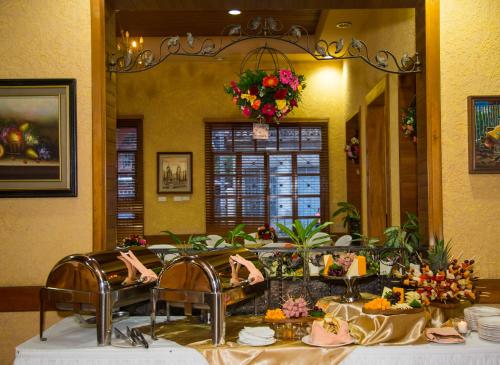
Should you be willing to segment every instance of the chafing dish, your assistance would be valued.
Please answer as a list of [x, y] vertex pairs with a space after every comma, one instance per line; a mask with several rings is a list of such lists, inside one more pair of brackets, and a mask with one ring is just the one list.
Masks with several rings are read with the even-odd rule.
[[[140, 280], [129, 280], [130, 276], [135, 277], [134, 274], [130, 274], [124, 262], [119, 259], [120, 251], [128, 251], [128, 249], [117, 249], [108, 251], [97, 252], [81, 255], [77, 254], [68, 256], [59, 261], [50, 272], [46, 284], [40, 291], [40, 338], [43, 342], [45, 309], [48, 303], [53, 303], [58, 310], [71, 310], [77, 313], [86, 312], [96, 312], [97, 341], [99, 345], [111, 345], [112, 312], [120, 307], [150, 299], [150, 291], [155, 283], [145, 283]], [[157, 255], [148, 249], [140, 247], [130, 248], [143, 265], [155, 272], [159, 273], [163, 267], [161, 262]]]
[[192, 315], [192, 308], [197, 308], [208, 315], [207, 318], [211, 324], [212, 341], [215, 346], [224, 343], [225, 327], [225, 312], [227, 306], [261, 294], [268, 288], [268, 279], [252, 285], [248, 280], [248, 270], [242, 266], [238, 273], [239, 282], [232, 282], [231, 267], [229, 260], [230, 256], [238, 254], [255, 265], [264, 274], [263, 266], [257, 255], [244, 248], [238, 249], [228, 249], [212, 251], [191, 256], [181, 256], [170, 261], [160, 273], [157, 284], [152, 291], [151, 334], [155, 339], [156, 313], [157, 301], [163, 301], [167, 302], [167, 322], [170, 306], [183, 307], [185, 315]]

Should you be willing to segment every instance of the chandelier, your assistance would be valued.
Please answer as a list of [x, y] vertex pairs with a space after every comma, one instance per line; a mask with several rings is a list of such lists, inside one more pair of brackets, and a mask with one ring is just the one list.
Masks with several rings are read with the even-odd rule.
[[143, 49], [142, 36], [138, 41], [130, 39], [127, 31], [122, 37], [121, 43], [116, 52], [108, 56], [108, 72], [125, 73], [145, 71], [163, 62], [172, 56], [215, 57], [228, 48], [236, 44], [246, 41], [260, 39], [266, 42], [270, 40], [293, 45], [319, 61], [353, 59], [360, 59], [372, 67], [385, 72], [399, 74], [417, 73], [421, 71], [421, 63], [417, 52], [413, 57], [405, 53], [399, 60], [390, 50], [379, 50], [371, 54], [366, 43], [361, 40], [353, 38], [349, 43], [341, 39], [330, 41], [322, 39], [313, 42], [305, 27], [298, 25], [293, 25], [285, 30], [281, 22], [271, 17], [258, 17], [251, 19], [245, 27], [240, 24], [232, 24], [225, 26], [218, 38], [197, 38], [191, 33], [187, 33], [185, 38], [178, 35], [163, 38], [156, 53], [149, 49]]

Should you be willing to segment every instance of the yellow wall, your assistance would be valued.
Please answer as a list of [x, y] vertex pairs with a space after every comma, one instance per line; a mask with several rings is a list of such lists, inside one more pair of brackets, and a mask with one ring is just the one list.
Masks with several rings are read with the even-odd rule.
[[[49, 271], [56, 261], [67, 254], [90, 251], [92, 246], [91, 137], [91, 97], [90, 2], [86, 0], [64, 1], [52, 0], [48, 1], [2, 0], [0, 4], [0, 78], [77, 78], [78, 188], [78, 198], [0, 199], [0, 286], [29, 285], [40, 285], [44, 283]], [[37, 330], [37, 313], [0, 313], [0, 363], [11, 363], [14, 353], [14, 346], [35, 334]]]
[[500, 175], [469, 175], [468, 164], [467, 95], [500, 95], [500, 49], [497, 42], [500, 37], [500, 2], [496, 0], [442, 0], [441, 5], [441, 66], [442, 138], [444, 229], [445, 239], [453, 239], [453, 252], [467, 258], [474, 257], [478, 261], [479, 275], [486, 278], [500, 278], [500, 237], [498, 228], [500, 217]]
[[[166, 229], [182, 234], [205, 232], [204, 118], [242, 118], [228, 95], [224, 93], [223, 87], [236, 77], [239, 70], [239, 62], [222, 62], [214, 60], [193, 62], [192, 60], [178, 61], [171, 60], [148, 72], [133, 74], [120, 74], [118, 78], [118, 115], [144, 115], [144, 164], [145, 206], [145, 234], [155, 235]], [[293, 118], [320, 118], [329, 119], [330, 176], [331, 202], [345, 200], [345, 155], [343, 151], [345, 130], [343, 122], [343, 91], [341, 63], [335, 62], [326, 63], [298, 62], [293, 64], [297, 72], [305, 75], [307, 84], [300, 107], [289, 116]], [[158, 202], [156, 191], [156, 153], [163, 151], [193, 151], [194, 180], [192, 200], [179, 202], [174, 202], [171, 195], [167, 197], [167, 202]]]

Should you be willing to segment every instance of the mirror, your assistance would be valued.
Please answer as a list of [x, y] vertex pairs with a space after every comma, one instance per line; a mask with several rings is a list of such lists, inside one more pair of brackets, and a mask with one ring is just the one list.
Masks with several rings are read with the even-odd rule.
[[[241, 216], [248, 216], [250, 232], [265, 223], [289, 223], [294, 218], [331, 220], [339, 202], [349, 202], [359, 210], [361, 234], [381, 238], [385, 227], [400, 224], [405, 218], [405, 212], [417, 214], [416, 147], [411, 135], [406, 137], [401, 124], [415, 105], [415, 76], [388, 75], [357, 60], [337, 61], [316, 61], [292, 47], [286, 47], [286, 53], [297, 73], [305, 76], [307, 85], [299, 105], [278, 127], [271, 125], [269, 142], [254, 141], [251, 137], [251, 119], [241, 123], [242, 115], [222, 88], [237, 79], [243, 56], [254, 46], [242, 43], [219, 58], [199, 59], [195, 57], [173, 58], [146, 72], [116, 75], [118, 122], [135, 120], [140, 127], [142, 139], [136, 143], [137, 150], [118, 150], [118, 187], [123, 186], [123, 199], [127, 194], [142, 198], [142, 211], [138, 203], [119, 204], [118, 227], [139, 227], [142, 219], [144, 233], [151, 243], [166, 243], [162, 230], [168, 230], [180, 235], [222, 233], [221, 228], [233, 229]], [[316, 37], [326, 39], [363, 39], [372, 51], [387, 48], [399, 55], [415, 53], [415, 9], [345, 10], [325, 11], [323, 25], [316, 27]], [[158, 152], [192, 152], [192, 193], [158, 194]], [[326, 157], [319, 157], [322, 150], [302, 143], [312, 137], [317, 129], [321, 131], [320, 141], [328, 143]], [[227, 150], [221, 150], [208, 157], [207, 146], [214, 146], [218, 139], [234, 144]], [[349, 157], [345, 150], [353, 137], [359, 140], [358, 161]], [[340, 214], [335, 220], [331, 231], [340, 236], [347, 230]], [[218, 128], [221, 135], [217, 137], [211, 126], [240, 122], [241, 128]], [[347, 19], [353, 24], [350, 29], [340, 29], [335, 25]], [[130, 186], [136, 166], [143, 176]], [[159, 43], [157, 38], [144, 37], [144, 43]], [[241, 189], [240, 195], [232, 193], [232, 189]], [[260, 210], [267, 220], [258, 219]], [[313, 190], [320, 185], [326, 190]], [[268, 59], [266, 67], [274, 65]], [[315, 168], [300, 165], [308, 163]], [[281, 48], [278, 42], [272, 47]]]

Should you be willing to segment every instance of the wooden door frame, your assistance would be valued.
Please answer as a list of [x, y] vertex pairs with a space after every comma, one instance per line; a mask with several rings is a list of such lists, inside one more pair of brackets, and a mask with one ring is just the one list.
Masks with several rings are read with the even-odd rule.
[[[441, 122], [440, 77], [440, 7], [439, 0], [416, 0], [407, 6], [415, 8], [416, 46], [423, 63], [423, 72], [417, 76], [417, 114], [420, 121], [419, 130], [423, 138], [419, 138], [419, 149], [426, 158], [419, 165], [419, 192], [427, 212], [427, 216], [422, 223], [425, 231], [423, 237], [427, 237], [432, 244], [435, 236], [441, 239], [443, 232], [442, 173], [441, 168]], [[92, 155], [93, 223], [93, 250], [103, 249], [106, 241], [106, 163], [106, 94], [105, 43], [105, 0], [91, 0], [92, 82]], [[364, 2], [349, 2], [349, 7], [356, 8], [385, 8], [384, 1], [372, 0]], [[325, 0], [326, 1], [316, 1], [317, 5], [326, 8], [344, 7], [348, 5]]]

